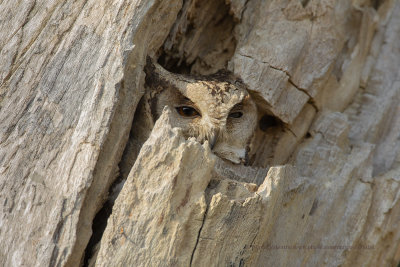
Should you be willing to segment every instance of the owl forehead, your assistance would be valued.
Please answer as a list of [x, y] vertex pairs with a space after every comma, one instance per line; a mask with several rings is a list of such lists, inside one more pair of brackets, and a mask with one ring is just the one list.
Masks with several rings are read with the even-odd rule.
[[245, 90], [227, 82], [203, 81], [199, 81], [187, 85], [185, 92], [181, 92], [188, 98], [203, 99], [209, 103], [214, 104], [221, 107], [234, 105], [242, 101], [247, 94]]

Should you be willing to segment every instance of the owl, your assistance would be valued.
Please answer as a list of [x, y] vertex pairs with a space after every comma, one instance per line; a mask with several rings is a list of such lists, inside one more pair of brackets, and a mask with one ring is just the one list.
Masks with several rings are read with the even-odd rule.
[[145, 69], [146, 77], [146, 84], [150, 93], [149, 104], [154, 121], [160, 116], [165, 106], [169, 107], [172, 112], [171, 122], [173, 127], [179, 127], [186, 138], [193, 137], [202, 144], [207, 140], [212, 152], [221, 158], [236, 164], [247, 163], [248, 159], [249, 146], [257, 124], [257, 107], [251, 96], [242, 82], [227, 72], [222, 72], [208, 76], [187, 76], [169, 72], [148, 58]]

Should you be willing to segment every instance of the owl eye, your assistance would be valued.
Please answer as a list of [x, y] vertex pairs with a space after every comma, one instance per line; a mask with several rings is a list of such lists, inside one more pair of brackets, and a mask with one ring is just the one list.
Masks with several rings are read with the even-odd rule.
[[243, 116], [243, 113], [241, 112], [233, 112], [229, 114], [229, 117], [232, 118], [239, 118]]
[[191, 107], [187, 106], [183, 106], [181, 107], [176, 107], [178, 114], [184, 117], [193, 117], [198, 116], [200, 115], [198, 111], [195, 109]]

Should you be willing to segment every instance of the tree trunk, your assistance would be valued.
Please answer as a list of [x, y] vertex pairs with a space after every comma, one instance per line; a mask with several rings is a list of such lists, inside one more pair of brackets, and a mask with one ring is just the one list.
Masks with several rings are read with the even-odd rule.
[[[170, 0], [78, 0], [0, 1], [0, 170], [0, 266], [314, 266], [396, 266], [400, 260], [400, 62], [400, 0], [273, 0]], [[144, 68], [147, 56], [154, 58], [169, 71], [189, 75], [209, 75], [225, 68], [242, 79], [257, 102], [260, 118], [253, 142], [249, 166], [229, 164], [214, 155], [208, 146], [183, 137], [179, 129], [171, 127], [170, 111], [165, 110], [154, 126], [147, 122], [148, 112], [142, 97], [146, 92]]]

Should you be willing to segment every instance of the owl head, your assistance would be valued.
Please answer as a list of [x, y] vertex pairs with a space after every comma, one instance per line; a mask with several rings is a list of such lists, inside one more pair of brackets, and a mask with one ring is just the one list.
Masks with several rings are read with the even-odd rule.
[[249, 146], [257, 124], [257, 108], [255, 103], [242, 82], [226, 72], [208, 76], [195, 77], [176, 74], [169, 72], [148, 58], [145, 70], [146, 74], [146, 83], [150, 92], [150, 106], [152, 115], [155, 120], [160, 116], [166, 105], [172, 110], [171, 119], [172, 126], [181, 128], [185, 138], [194, 137], [202, 143], [207, 140], [213, 152], [219, 157], [237, 164], [247, 162]]

